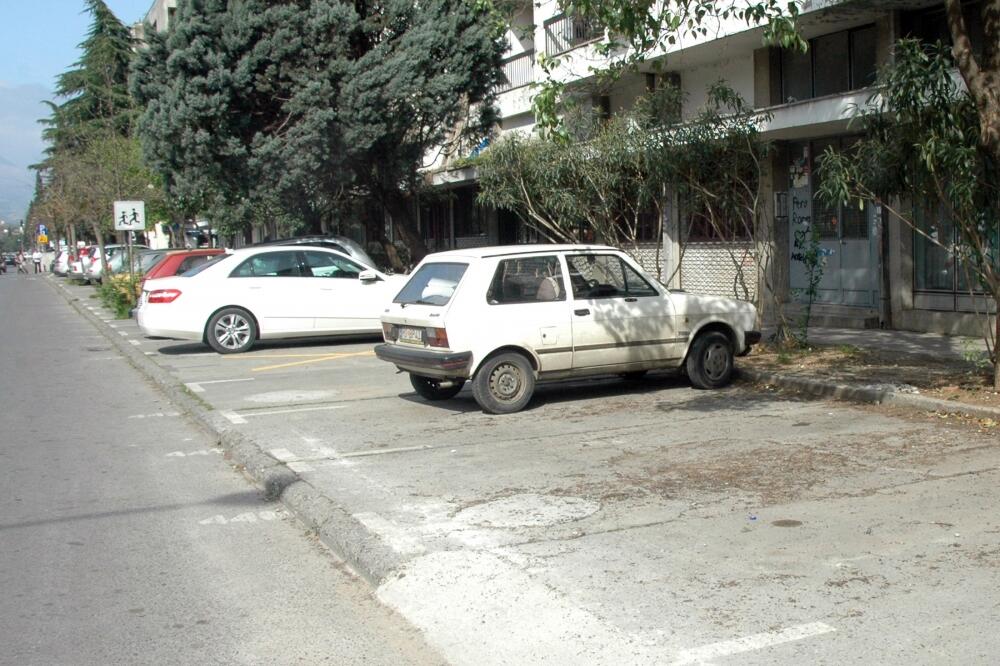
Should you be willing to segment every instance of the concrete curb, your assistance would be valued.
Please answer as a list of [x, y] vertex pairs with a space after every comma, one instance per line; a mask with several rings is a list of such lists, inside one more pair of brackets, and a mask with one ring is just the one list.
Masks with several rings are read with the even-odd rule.
[[978, 418], [1000, 419], [1000, 409], [897, 392], [889, 390], [843, 384], [788, 375], [760, 371], [753, 369], [741, 368], [737, 370], [738, 376], [748, 380], [794, 390], [816, 397], [831, 398], [858, 403], [887, 404], [919, 410], [949, 413], [958, 413]]
[[78, 300], [47, 276], [46, 281], [82, 316], [93, 325], [126, 359], [131, 365], [149, 380], [172, 402], [216, 439], [230, 461], [239, 466], [250, 479], [260, 487], [267, 499], [280, 501], [307, 526], [315, 531], [322, 542], [376, 588], [407, 561], [378, 535], [367, 528], [344, 508], [302, 478], [285, 464], [269, 454], [264, 443], [246, 433], [236, 429], [217, 413], [191, 394], [183, 384], [121, 336], [105, 322], [82, 306]]

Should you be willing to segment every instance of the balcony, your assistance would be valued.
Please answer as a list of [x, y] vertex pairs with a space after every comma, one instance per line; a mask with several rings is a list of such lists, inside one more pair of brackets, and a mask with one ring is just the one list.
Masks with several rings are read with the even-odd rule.
[[530, 84], [534, 79], [535, 50], [530, 50], [504, 59], [502, 66], [505, 82], [499, 87], [498, 92], [502, 93]]
[[546, 56], [553, 56], [570, 50], [603, 37], [603, 31], [599, 26], [587, 19], [579, 17], [562, 15], [545, 21], [544, 25], [546, 45]]

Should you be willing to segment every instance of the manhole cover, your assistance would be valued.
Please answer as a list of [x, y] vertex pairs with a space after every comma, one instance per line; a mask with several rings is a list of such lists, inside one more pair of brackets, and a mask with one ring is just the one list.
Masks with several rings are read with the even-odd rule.
[[781, 519], [772, 522], [771, 525], [778, 527], [797, 527], [803, 524], [801, 521], [788, 519]]
[[583, 519], [597, 512], [601, 508], [599, 503], [575, 497], [557, 497], [535, 494], [521, 494], [471, 507], [456, 514], [456, 520], [472, 525], [500, 528], [531, 527], [551, 525]]

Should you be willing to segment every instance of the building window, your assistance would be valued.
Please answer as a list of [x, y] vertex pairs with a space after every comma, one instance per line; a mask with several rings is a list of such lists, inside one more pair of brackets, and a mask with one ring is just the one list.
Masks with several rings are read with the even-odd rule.
[[[940, 3], [926, 8], [902, 12], [901, 17], [902, 33], [907, 37], [915, 38], [926, 44], [932, 44], [939, 42], [951, 46], [951, 37], [945, 9]], [[973, 53], [979, 59], [982, 55], [985, 42], [981, 1], [962, 3], [963, 17], [972, 46]]]
[[794, 50], [782, 49], [780, 58], [781, 102], [785, 103], [840, 93], [870, 86], [874, 83], [877, 71], [876, 30], [874, 24], [863, 27], [829, 34], [810, 40], [808, 52], [804, 54]]
[[484, 235], [487, 230], [486, 212], [483, 207], [477, 204], [477, 188], [462, 188], [455, 193], [453, 202], [454, 224], [454, 233], [456, 238], [479, 236]]
[[[969, 293], [971, 285], [975, 292], [982, 293], [982, 287], [976, 283], [976, 270], [958, 258], [957, 246], [961, 240], [957, 227], [944, 215], [932, 207], [917, 207], [914, 213], [916, 228], [913, 232], [914, 284], [915, 291], [934, 291], [956, 293]], [[993, 239], [992, 248], [1000, 248], [1000, 235]]]

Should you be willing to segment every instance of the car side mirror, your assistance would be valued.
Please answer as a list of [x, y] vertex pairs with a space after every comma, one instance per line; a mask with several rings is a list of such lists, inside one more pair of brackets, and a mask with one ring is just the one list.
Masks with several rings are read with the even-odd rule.
[[369, 270], [365, 270], [360, 273], [358, 277], [361, 282], [366, 283], [371, 283], [375, 282], [379, 280], [379, 276], [373, 271]]

